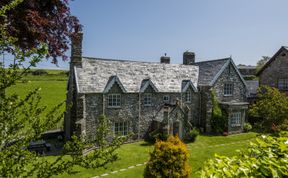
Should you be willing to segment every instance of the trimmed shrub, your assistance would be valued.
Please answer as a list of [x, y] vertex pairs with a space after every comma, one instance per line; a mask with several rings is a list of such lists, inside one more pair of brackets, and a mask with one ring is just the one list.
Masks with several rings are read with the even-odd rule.
[[214, 159], [208, 160], [204, 165], [201, 172], [201, 178], [212, 177], [276, 177], [288, 177], [288, 171], [287, 167], [288, 159], [288, 132], [280, 132], [279, 137], [273, 136], [263, 135], [256, 139], [255, 143], [250, 143], [250, 147], [244, 152], [240, 152], [239, 155], [232, 157], [221, 156], [217, 155]]
[[189, 154], [187, 148], [187, 147], [178, 137], [178, 136], [173, 137], [175, 136], [170, 135], [167, 140], [168, 141], [162, 141], [158, 140], [156, 141], [154, 149], [152, 153], [150, 153], [150, 159], [147, 164], [145, 169], [144, 176], [146, 178], [156, 178], [160, 177], [163, 178], [167, 177], [180, 178], [186, 178], [190, 177], [191, 169], [188, 163]]
[[34, 75], [47, 75], [48, 73], [46, 70], [42, 69], [38, 69], [36, 70], [35, 70], [31, 72], [33, 76]]
[[249, 123], [244, 123], [244, 129], [243, 127], [244, 131], [244, 132], [248, 132], [252, 130], [252, 125]]
[[199, 130], [197, 128], [193, 128], [189, 133], [189, 141], [194, 142], [199, 134]]

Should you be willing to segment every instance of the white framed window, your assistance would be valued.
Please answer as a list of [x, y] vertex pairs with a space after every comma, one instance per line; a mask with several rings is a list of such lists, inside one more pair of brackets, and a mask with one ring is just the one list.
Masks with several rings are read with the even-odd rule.
[[185, 100], [188, 104], [189, 103], [192, 101], [192, 96], [191, 91], [187, 91], [185, 94]]
[[164, 95], [163, 98], [164, 103], [165, 102], [169, 102], [170, 98], [169, 95]]
[[108, 97], [108, 107], [121, 107], [121, 95], [119, 94], [109, 94]]
[[152, 96], [151, 93], [145, 93], [143, 97], [143, 100], [144, 106], [151, 106], [152, 104], [152, 98], [151, 100]]
[[128, 132], [129, 124], [126, 120], [125, 122], [115, 122], [114, 125], [114, 135], [119, 136], [123, 136], [128, 135]]
[[288, 79], [279, 79], [278, 82], [278, 89], [281, 90], [288, 90]]
[[231, 126], [234, 127], [241, 126], [241, 112], [235, 112], [231, 114]]
[[232, 96], [233, 94], [233, 83], [225, 83], [224, 86], [224, 96]]

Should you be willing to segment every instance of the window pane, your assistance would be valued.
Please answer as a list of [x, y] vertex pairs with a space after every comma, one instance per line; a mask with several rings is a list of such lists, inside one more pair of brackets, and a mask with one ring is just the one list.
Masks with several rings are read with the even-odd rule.
[[278, 82], [278, 88], [281, 90], [288, 90], [288, 79], [279, 79]]
[[144, 105], [148, 106], [151, 105], [152, 101], [151, 103], [151, 94], [144, 94], [144, 98], [143, 99]]
[[224, 84], [224, 95], [233, 95], [233, 84], [231, 83], [228, 83]]
[[112, 94], [108, 95], [108, 106], [121, 106], [121, 95], [119, 94]]
[[114, 123], [114, 134], [117, 135], [121, 135], [119, 136], [124, 135], [128, 135], [128, 122], [116, 122], [118, 123]]
[[232, 113], [231, 116], [231, 126], [234, 127], [242, 125], [241, 124], [241, 112], [234, 112], [236, 113]]

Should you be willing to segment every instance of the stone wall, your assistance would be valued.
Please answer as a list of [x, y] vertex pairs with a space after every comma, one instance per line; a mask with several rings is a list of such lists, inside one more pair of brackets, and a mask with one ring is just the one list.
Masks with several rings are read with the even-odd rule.
[[211, 132], [211, 122], [210, 124], [212, 113], [212, 108], [211, 91], [211, 87], [207, 86], [201, 86], [200, 89], [200, 93], [201, 97], [199, 103], [201, 113], [200, 114], [200, 127], [202, 131], [207, 132]]
[[[246, 101], [246, 90], [245, 86], [241, 80], [234, 67], [233, 67], [231, 63], [223, 72], [216, 82], [213, 87], [213, 89], [216, 93], [217, 99], [218, 97], [219, 102], [228, 102], [233, 101], [242, 102]], [[233, 83], [233, 95], [231, 96], [224, 96], [224, 84], [226, 83]]]
[[[142, 138], [146, 135], [148, 131], [152, 121], [156, 114], [161, 108], [164, 104], [163, 97], [168, 96], [170, 97], [169, 104], [176, 104], [177, 101], [181, 101], [181, 93], [161, 93], [155, 92], [152, 88], [148, 87], [144, 93], [123, 93], [120, 87], [115, 83], [111, 88], [109, 92], [105, 94], [85, 94], [85, 103], [86, 135], [89, 137], [93, 137], [95, 135], [97, 124], [97, 119], [101, 114], [105, 114], [110, 121], [111, 121], [112, 126], [114, 122], [129, 121], [129, 132], [134, 133], [134, 139]], [[184, 104], [190, 108], [190, 110], [192, 117], [191, 123], [195, 122], [199, 120], [198, 116], [199, 106], [198, 102], [199, 98], [198, 93], [192, 92], [192, 102]], [[112, 93], [117, 93], [121, 94], [121, 108], [108, 108], [108, 95]], [[151, 106], [144, 106], [144, 102], [143, 95], [146, 93], [150, 93], [152, 102]], [[113, 129], [111, 126], [111, 131]]]
[[[259, 76], [259, 85], [267, 85], [273, 87], [278, 88], [278, 80], [281, 79], [288, 78], [288, 52], [285, 50], [284, 50], [277, 56], [276, 56], [275, 60], [270, 63], [262, 72]], [[288, 95], [288, 92], [287, 93]]]

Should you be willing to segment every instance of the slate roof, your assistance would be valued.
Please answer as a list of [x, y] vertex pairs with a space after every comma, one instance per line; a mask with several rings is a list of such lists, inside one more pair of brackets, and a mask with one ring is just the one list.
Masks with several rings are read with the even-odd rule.
[[190, 80], [197, 89], [199, 70], [198, 66], [187, 65], [179, 64], [166, 64], [147, 62], [132, 61], [116, 60], [108, 59], [92, 58], [82, 57], [82, 67], [75, 66], [74, 70], [76, 78], [77, 89], [79, 93], [102, 93], [104, 90], [110, 78], [111, 81], [111, 76], [117, 76], [123, 86], [128, 93], [132, 92], [139, 92], [143, 80], [146, 81], [150, 79], [155, 86], [159, 92], [181, 92], [182, 82], [184, 80]]
[[214, 60], [208, 61], [196, 62], [195, 65], [199, 66], [199, 75], [198, 84], [201, 85], [206, 86], [210, 86], [215, 78], [220, 75], [221, 71], [222, 70], [228, 65], [231, 58], [225, 58], [223, 59]]

